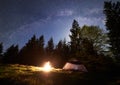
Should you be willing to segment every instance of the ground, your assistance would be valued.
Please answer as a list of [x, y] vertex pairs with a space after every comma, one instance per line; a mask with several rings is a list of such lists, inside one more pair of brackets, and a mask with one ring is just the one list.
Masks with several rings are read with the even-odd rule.
[[8, 64], [6, 65], [0, 64], [0, 85], [116, 85], [120, 84], [120, 81], [119, 80], [115, 78], [110, 78], [112, 77], [107, 74], [101, 73], [93, 73], [95, 72], [91, 73], [87, 72], [87, 73], [80, 72], [64, 71], [59, 69], [55, 69], [50, 72], [46, 72], [42, 71], [40, 67], [31, 66], [15, 64]]

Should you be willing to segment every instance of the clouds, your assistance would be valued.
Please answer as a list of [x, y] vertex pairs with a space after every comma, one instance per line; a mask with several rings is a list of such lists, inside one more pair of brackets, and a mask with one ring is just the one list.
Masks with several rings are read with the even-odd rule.
[[99, 26], [99, 24], [101, 24], [100, 27], [103, 28], [104, 27], [103, 23], [103, 19], [105, 18], [101, 17], [97, 18], [98, 17], [88, 17], [78, 16], [74, 18], [77, 20], [78, 20], [80, 26], [87, 25], [92, 25]]
[[95, 8], [89, 9], [91, 8], [86, 8], [85, 10], [86, 12], [85, 11], [86, 15], [90, 14], [89, 15], [101, 14], [102, 10], [102, 8]]
[[65, 9], [58, 11], [56, 15], [57, 16], [72, 16], [74, 13], [74, 11], [69, 9]]

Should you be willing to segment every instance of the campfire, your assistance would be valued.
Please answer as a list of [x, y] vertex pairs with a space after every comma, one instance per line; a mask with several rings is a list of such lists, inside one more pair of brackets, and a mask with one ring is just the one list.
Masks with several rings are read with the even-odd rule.
[[53, 67], [51, 66], [49, 61], [45, 63], [42, 69], [42, 70], [46, 72], [50, 72], [51, 71]]

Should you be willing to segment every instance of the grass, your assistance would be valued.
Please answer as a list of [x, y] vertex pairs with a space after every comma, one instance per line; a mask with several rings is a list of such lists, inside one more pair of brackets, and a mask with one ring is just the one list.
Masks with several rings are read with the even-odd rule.
[[22, 65], [16, 64], [9, 64], [5, 65], [1, 64], [0, 67], [0, 85], [116, 85], [120, 84], [119, 80], [120, 76], [116, 81], [116, 78], [113, 78], [107, 74], [101, 73], [89, 73], [89, 72], [87, 73], [75, 72], [59, 70], [60, 69], [54, 69], [53, 71], [46, 73], [48, 72], [43, 72], [41, 69], [41, 68], [33, 66]]

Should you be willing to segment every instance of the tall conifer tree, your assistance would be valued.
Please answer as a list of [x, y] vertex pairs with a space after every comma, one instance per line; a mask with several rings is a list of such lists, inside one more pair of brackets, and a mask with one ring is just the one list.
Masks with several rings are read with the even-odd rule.
[[120, 63], [120, 2], [118, 1], [119, 2], [114, 2], [108, 1], [110, 2], [104, 2], [104, 13], [106, 17], [106, 28], [108, 31], [109, 32], [108, 35], [110, 39], [110, 41], [109, 41], [111, 46], [111, 50], [113, 53], [114, 57], [118, 60], [119, 60]]
[[70, 28], [71, 35], [69, 35], [70, 37], [70, 41], [71, 39], [70, 43], [70, 47], [72, 56], [76, 56], [77, 51], [80, 51], [80, 45], [81, 39], [80, 32], [80, 28], [78, 22], [75, 20], [74, 19], [72, 26], [71, 30]]

